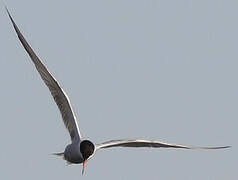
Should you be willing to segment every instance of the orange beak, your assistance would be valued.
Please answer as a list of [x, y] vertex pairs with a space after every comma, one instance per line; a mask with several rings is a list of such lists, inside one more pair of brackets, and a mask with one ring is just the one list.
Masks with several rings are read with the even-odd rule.
[[86, 167], [86, 162], [88, 161], [84, 160], [83, 162], [82, 175], [84, 174], [84, 170]]

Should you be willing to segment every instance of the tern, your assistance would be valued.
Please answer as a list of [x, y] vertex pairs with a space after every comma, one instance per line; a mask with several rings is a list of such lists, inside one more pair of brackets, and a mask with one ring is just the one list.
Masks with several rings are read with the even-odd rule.
[[104, 142], [99, 144], [95, 144], [89, 140], [83, 138], [79, 130], [78, 123], [69, 99], [67, 95], [61, 87], [59, 83], [53, 76], [46, 67], [41, 61], [35, 53], [22, 34], [14, 21], [7, 8], [6, 9], [7, 13], [9, 17], [19, 39], [24, 48], [30, 57], [42, 79], [48, 88], [56, 103], [59, 109], [65, 126], [69, 132], [71, 139], [71, 143], [65, 147], [64, 152], [58, 153], [54, 153], [54, 155], [61, 156], [69, 164], [78, 164], [83, 163], [82, 171], [82, 175], [86, 166], [86, 162], [94, 155], [97, 150], [105, 148], [118, 147], [141, 147], [164, 148], [169, 148], [192, 149], [220, 149], [229, 148], [230, 146], [207, 147], [189, 146], [168, 143], [157, 141], [138, 139], [133, 140], [127, 139], [112, 140]]

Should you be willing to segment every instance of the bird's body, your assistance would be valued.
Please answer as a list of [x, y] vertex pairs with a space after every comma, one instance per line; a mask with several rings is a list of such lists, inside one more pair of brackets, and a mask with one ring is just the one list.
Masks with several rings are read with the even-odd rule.
[[79, 142], [74, 142], [66, 146], [65, 151], [63, 153], [64, 158], [68, 163], [72, 163], [76, 164], [83, 163], [84, 159], [83, 160], [83, 156], [80, 150], [80, 142], [78, 141]]
[[69, 163], [80, 164], [78, 163], [83, 163], [85, 159], [87, 159], [91, 156], [92, 156], [95, 151], [95, 147], [93, 143], [91, 141], [87, 140], [83, 140], [83, 141], [72, 142], [71, 144], [67, 145], [64, 152], [62, 153], [55, 154], [58, 155], [63, 155], [64, 159]]
[[76, 117], [71, 106], [70, 101], [68, 97], [57, 81], [48, 70], [46, 67], [37, 56], [33, 50], [27, 42], [15, 23], [9, 12], [6, 7], [7, 12], [15, 30], [20, 41], [30, 57], [41, 77], [44, 82], [49, 89], [61, 113], [63, 121], [65, 125], [69, 132], [71, 139], [71, 143], [65, 147], [64, 152], [60, 153], [55, 153], [55, 155], [63, 156], [63, 157], [68, 163], [72, 163], [76, 164], [83, 163], [83, 171], [87, 161], [94, 155], [96, 151], [103, 148], [120, 147], [142, 147], [165, 148], [170, 148], [193, 149], [221, 149], [230, 147], [231, 146], [209, 147], [202, 147], [186, 146], [182, 145], [165, 143], [160, 141], [142, 140], [127, 140], [129, 139], [121, 140], [112, 140], [99, 144], [95, 144], [88, 140], [83, 140], [83, 139], [80, 133], [79, 128]]

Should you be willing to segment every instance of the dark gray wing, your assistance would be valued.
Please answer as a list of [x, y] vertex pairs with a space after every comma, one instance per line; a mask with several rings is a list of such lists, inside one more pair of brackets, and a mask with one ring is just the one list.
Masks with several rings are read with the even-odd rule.
[[13, 19], [10, 14], [7, 8], [6, 7], [7, 12], [15, 30], [19, 39], [33, 62], [35, 66], [41, 77], [50, 91], [61, 113], [64, 123], [70, 134], [71, 138], [72, 141], [79, 140], [81, 137], [76, 118], [76, 116], [75, 116], [68, 97], [54, 77], [52, 76], [45, 66], [40, 60], [34, 52], [33, 50], [27, 42], [24, 37], [21, 33]]
[[136, 140], [113, 140], [109, 141], [99, 144], [96, 145], [96, 150], [98, 150], [102, 148], [120, 147], [144, 147], [161, 148], [174, 148], [191, 149], [218, 149], [229, 148], [230, 146], [212, 147], [202, 147], [186, 146], [182, 145], [165, 143], [160, 141], [138, 140], [140, 139]]

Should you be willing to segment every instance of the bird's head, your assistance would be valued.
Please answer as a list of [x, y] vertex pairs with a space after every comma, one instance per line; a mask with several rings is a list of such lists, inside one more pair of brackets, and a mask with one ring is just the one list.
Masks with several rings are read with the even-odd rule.
[[89, 157], [94, 153], [95, 147], [93, 143], [91, 141], [87, 140], [83, 140], [80, 144], [80, 151], [83, 157], [83, 164], [82, 175], [84, 172], [84, 170], [86, 166], [86, 163]]

